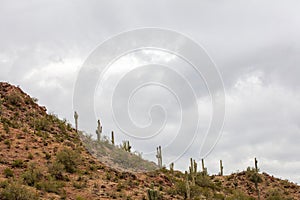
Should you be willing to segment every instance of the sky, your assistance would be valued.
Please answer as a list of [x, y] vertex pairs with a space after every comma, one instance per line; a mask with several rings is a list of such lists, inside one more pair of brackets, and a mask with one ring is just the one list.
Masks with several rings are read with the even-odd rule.
[[[74, 100], [74, 93], [85, 62], [102, 43], [112, 37], [130, 30], [153, 27], [175, 31], [191, 39], [202, 47], [218, 69], [224, 85], [225, 97], [225, 116], [224, 125], [217, 144], [205, 159], [209, 173], [218, 173], [219, 159], [223, 160], [225, 174], [243, 170], [254, 165], [254, 157], [258, 158], [260, 169], [278, 177], [300, 183], [300, 91], [299, 67], [300, 59], [300, 1], [279, 1], [274, 0], [254, 1], [152, 1], [91, 1], [48, 1], [30, 0], [25, 2], [0, 0], [0, 80], [19, 85], [27, 93], [39, 99], [39, 103], [46, 106], [49, 113], [55, 113], [61, 118], [65, 118], [73, 124]], [[201, 157], [200, 149], [211, 120], [213, 111], [211, 96], [205, 84], [205, 78], [197, 76], [192, 67], [178, 56], [165, 51], [149, 49], [130, 53], [115, 60], [102, 77], [97, 77], [97, 84], [93, 86], [93, 113], [81, 111], [79, 125], [84, 131], [94, 134], [97, 124], [95, 120], [100, 118], [103, 125], [104, 135], [110, 136], [110, 131], [115, 130], [117, 143], [129, 139], [134, 149], [143, 152], [145, 158], [155, 161], [155, 150], [158, 145], [163, 146], [163, 161], [165, 165], [174, 160], [176, 169], [187, 170], [190, 156], [200, 161]], [[144, 85], [139, 80], [147, 80], [165, 83]], [[80, 85], [84, 88], [89, 88], [90, 77], [85, 77], [86, 84]], [[137, 89], [130, 100], [127, 91], [133, 88]], [[193, 129], [196, 125], [195, 114], [199, 120], [196, 135]], [[175, 133], [183, 127], [184, 134], [177, 137]], [[84, 99], [86, 90], [80, 90], [79, 96]], [[119, 45], [104, 53], [109, 56]], [[193, 89], [195, 96], [190, 96], [189, 87]], [[172, 84], [166, 88], [163, 84]]]

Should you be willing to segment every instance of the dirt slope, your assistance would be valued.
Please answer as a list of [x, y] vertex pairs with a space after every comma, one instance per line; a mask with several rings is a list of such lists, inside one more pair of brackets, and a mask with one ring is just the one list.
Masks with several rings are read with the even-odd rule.
[[[47, 114], [46, 108], [38, 105], [36, 99], [32, 98], [17, 87], [1, 82], [0, 87], [0, 199], [86, 199], [148, 199], [147, 191], [151, 191], [158, 194], [158, 199], [183, 199], [187, 197], [186, 179], [184, 174], [178, 171], [172, 172], [164, 169], [146, 173], [135, 173], [118, 171], [107, 166], [105, 158], [95, 159], [86, 149], [75, 130], [66, 121], [58, 119], [54, 114]], [[208, 176], [201, 173], [197, 173], [195, 186], [190, 185], [190, 195], [192, 199], [252, 199], [257, 197], [257, 192], [254, 183], [251, 178], [254, 172], [250, 170], [228, 176]], [[261, 180], [258, 185], [262, 199], [300, 199], [300, 187], [287, 181], [275, 178], [265, 173], [259, 174]], [[93, 145], [93, 151], [98, 150]], [[128, 158], [133, 157], [128, 152]], [[189, 176], [189, 184], [192, 178]], [[19, 195], [18, 198], [12, 195]]]

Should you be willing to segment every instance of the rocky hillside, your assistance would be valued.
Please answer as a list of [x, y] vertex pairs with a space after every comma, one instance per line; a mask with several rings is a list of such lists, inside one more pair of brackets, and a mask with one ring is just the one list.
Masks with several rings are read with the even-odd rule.
[[[300, 199], [300, 187], [285, 180], [278, 179], [265, 173], [258, 173], [250, 168], [243, 172], [226, 176], [210, 176], [203, 172], [190, 173], [186, 175], [178, 171], [170, 171], [166, 169], [157, 170], [146, 173], [136, 173], [122, 170], [122, 166], [134, 166], [139, 162], [147, 163], [131, 153], [123, 151], [118, 147], [113, 145], [108, 145], [106, 141], [98, 143], [89, 138], [89, 147], [84, 146], [81, 140], [82, 135], [78, 134], [66, 120], [60, 120], [53, 114], [47, 114], [46, 108], [38, 105], [36, 100], [25, 93], [19, 88], [6, 83], [0, 83], [0, 200], [11, 200], [16, 199], [20, 200], [35, 199], [72, 199], [76, 200], [91, 199], [185, 199], [241, 199], [256, 199], [259, 192], [261, 199]], [[121, 154], [124, 159], [118, 168], [110, 168], [110, 162], [115, 154]], [[148, 163], [154, 167], [153, 163]]]

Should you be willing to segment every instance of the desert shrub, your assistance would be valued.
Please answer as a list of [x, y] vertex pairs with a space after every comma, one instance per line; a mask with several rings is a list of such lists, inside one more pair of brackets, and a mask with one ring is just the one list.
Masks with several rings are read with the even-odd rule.
[[[253, 167], [247, 167], [246, 171], [246, 175], [248, 175], [256, 172], [256, 169]], [[258, 170], [259, 172], [259, 169]]]
[[17, 159], [18, 160], [14, 160], [12, 164], [12, 167], [16, 168], [20, 168], [24, 167], [24, 163], [23, 160]]
[[117, 185], [117, 187], [116, 191], [120, 192], [121, 191], [124, 189], [124, 184], [123, 184], [119, 182]]
[[37, 200], [39, 199], [36, 193], [33, 192], [27, 189], [27, 188], [16, 183], [10, 183], [4, 188], [0, 194], [0, 199], [3, 200]]
[[64, 167], [65, 170], [70, 173], [74, 173], [77, 170], [80, 159], [80, 154], [79, 154], [73, 150], [66, 148], [65, 148], [56, 154], [56, 160], [59, 164], [60, 162]]
[[225, 198], [225, 196], [223, 194], [219, 193], [215, 193], [213, 199], [220, 200], [224, 200]]
[[72, 130], [72, 125], [69, 123], [67, 123], [67, 129], [68, 131], [72, 131], [73, 129]]
[[184, 181], [178, 180], [175, 185], [175, 190], [177, 193], [178, 194], [182, 196], [186, 195], [186, 185]]
[[33, 157], [32, 153], [29, 153], [28, 158], [28, 159], [32, 160], [33, 158]]
[[283, 194], [284, 193], [278, 190], [273, 190], [275, 189], [268, 191], [266, 196], [266, 200], [292, 200], [293, 198], [287, 196]]
[[84, 200], [86, 199], [80, 196], [78, 196], [77, 195], [76, 200]]
[[51, 156], [49, 153], [45, 152], [45, 156], [46, 160], [50, 160]]
[[190, 186], [190, 191], [191, 197], [197, 197], [201, 195], [202, 193], [203, 195], [203, 188], [200, 187], [196, 185], [194, 186]]
[[4, 143], [9, 149], [11, 146], [11, 141], [7, 139], [5, 141], [4, 139]]
[[25, 99], [24, 97], [24, 103], [27, 105], [29, 105], [33, 103], [31, 98], [30, 97], [26, 97]]
[[39, 182], [38, 184], [37, 182], [36, 188], [43, 191], [52, 193], [61, 194], [62, 192], [61, 188], [64, 187], [64, 183], [59, 181], [57, 181], [53, 179], [51, 177], [47, 180], [44, 180]]
[[38, 101], [38, 99], [34, 97], [31, 98], [34, 103], [37, 103]]
[[14, 93], [11, 94], [7, 96], [6, 97], [5, 99], [7, 103], [13, 106], [20, 106], [21, 104], [22, 99], [21, 98], [18, 94]]
[[3, 123], [3, 127], [4, 131], [8, 134], [10, 133], [9, 124], [7, 123]]
[[112, 179], [112, 175], [110, 173], [106, 172], [105, 177], [106, 175], [106, 180], [110, 180], [109, 181]]
[[262, 181], [262, 179], [259, 173], [257, 173], [255, 168], [252, 168], [248, 167], [246, 171], [246, 176], [251, 182], [256, 183], [261, 183]]
[[46, 117], [44, 117], [37, 119], [35, 122], [36, 130], [39, 131], [50, 131], [50, 123]]
[[60, 130], [61, 134], [66, 134], [67, 132], [67, 127], [66, 123], [67, 125], [67, 120], [65, 119], [63, 120], [58, 120], [58, 126]]
[[53, 177], [58, 180], [64, 180], [63, 172], [64, 170], [64, 165], [56, 161], [55, 162], [49, 165], [48, 167], [48, 171], [51, 175]]
[[14, 175], [13, 171], [9, 168], [5, 168], [4, 170], [4, 174], [6, 178], [13, 177]]
[[22, 174], [22, 178], [24, 183], [30, 186], [35, 186], [43, 177], [42, 173], [41, 172], [37, 167], [36, 169], [36, 164], [32, 164], [28, 167], [30, 168]]
[[3, 181], [1, 181], [0, 184], [0, 188], [5, 188], [9, 185], [9, 181], [7, 180]]
[[255, 198], [253, 197], [251, 197], [238, 190], [237, 190], [230, 196], [225, 198], [225, 200], [255, 200]]
[[217, 186], [213, 183], [215, 182], [211, 181], [210, 177], [207, 175], [199, 173], [199, 175], [198, 173], [195, 181], [196, 185], [200, 186], [201, 187], [211, 187], [209, 188], [215, 189]]
[[87, 187], [87, 183], [85, 181], [83, 182], [73, 182], [73, 187], [77, 189], [82, 189]]

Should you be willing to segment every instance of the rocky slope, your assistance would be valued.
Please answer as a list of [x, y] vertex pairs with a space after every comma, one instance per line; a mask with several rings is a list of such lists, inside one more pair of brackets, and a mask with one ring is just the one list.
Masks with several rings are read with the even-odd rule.
[[[265, 173], [257, 173], [251, 169], [227, 176], [209, 176], [203, 173], [196, 173], [195, 184], [191, 184], [191, 175], [188, 176], [189, 188], [186, 184], [186, 176], [177, 170], [173, 172], [163, 169], [145, 173], [136, 173], [109, 168], [105, 157], [98, 156], [98, 160], [90, 154], [71, 125], [64, 120], [60, 120], [53, 114], [47, 114], [46, 108], [38, 105], [36, 99], [32, 98], [17, 87], [1, 82], [0, 87], [0, 200], [9, 199], [96, 199], [148, 199], [148, 192], [156, 194], [158, 199], [185, 199], [189, 196], [193, 199], [257, 199], [257, 193], [254, 179], [258, 175], [258, 188], [262, 199], [300, 199], [300, 187], [285, 180], [278, 179]], [[117, 147], [107, 146], [103, 149], [110, 149], [110, 155], [121, 150]], [[124, 157], [138, 161], [131, 154], [126, 152]], [[97, 154], [97, 148], [93, 145], [93, 153]]]

